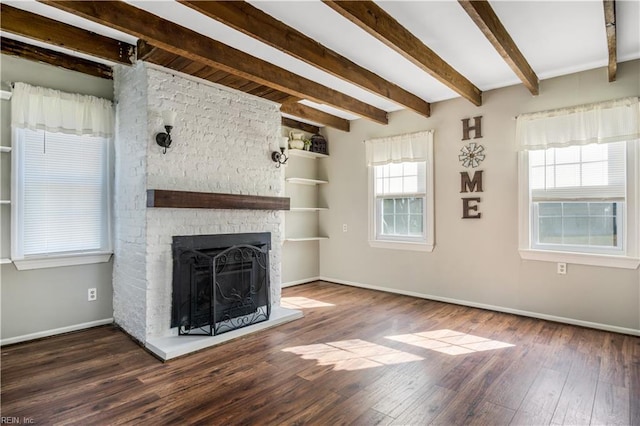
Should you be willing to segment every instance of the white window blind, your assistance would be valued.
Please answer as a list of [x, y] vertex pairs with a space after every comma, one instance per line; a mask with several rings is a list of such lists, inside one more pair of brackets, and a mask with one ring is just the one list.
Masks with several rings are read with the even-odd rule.
[[626, 188], [626, 142], [621, 142], [606, 144], [595, 144], [538, 150], [529, 152], [530, 184], [532, 201], [559, 200], [612, 200], [619, 201], [624, 200]]
[[70, 135], [23, 129], [17, 129], [18, 154], [22, 163], [17, 183], [22, 189], [18, 203], [22, 214], [21, 244], [23, 256], [84, 251], [109, 251], [108, 212], [108, 140], [100, 137]]

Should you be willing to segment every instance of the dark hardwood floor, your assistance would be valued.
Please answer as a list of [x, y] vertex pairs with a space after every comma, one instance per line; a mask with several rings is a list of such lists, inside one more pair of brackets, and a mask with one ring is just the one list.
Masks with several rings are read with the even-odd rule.
[[1, 382], [1, 415], [36, 424], [111, 424], [162, 425], [167, 424], [246, 425], [374, 425], [561, 424], [578, 425], [599, 424], [640, 425], [640, 338], [327, 283], [319, 282], [283, 290], [283, 301], [304, 307], [305, 318], [165, 363], [156, 360], [115, 327], [107, 326], [2, 348]]

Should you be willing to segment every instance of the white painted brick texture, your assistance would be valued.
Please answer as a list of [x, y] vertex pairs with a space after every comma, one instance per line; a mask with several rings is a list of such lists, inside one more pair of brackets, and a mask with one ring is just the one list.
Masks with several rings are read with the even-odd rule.
[[114, 87], [116, 103], [116, 134], [114, 139], [115, 163], [114, 208], [114, 257], [113, 290], [114, 321], [137, 339], [144, 342], [146, 338], [146, 298], [146, 194], [146, 179], [147, 157], [146, 153], [147, 137], [147, 89], [146, 76], [142, 63], [132, 67], [114, 66]]
[[[145, 108], [147, 116], [145, 134], [143, 170], [146, 189], [164, 189], [272, 196], [283, 196], [284, 182], [282, 169], [276, 168], [270, 158], [271, 151], [277, 147], [280, 133], [280, 114], [276, 104], [222, 87], [171, 73], [149, 66], [143, 66], [146, 89]], [[120, 228], [128, 235], [122, 239], [144, 239], [145, 279], [145, 338], [176, 334], [170, 328], [172, 267], [171, 236], [253, 232], [272, 232], [272, 249], [270, 255], [272, 304], [279, 305], [281, 288], [280, 266], [284, 216], [282, 212], [266, 211], [183, 209], [144, 209], [144, 228], [137, 227], [135, 223]], [[172, 134], [173, 144], [165, 156], [155, 141], [155, 134], [162, 129], [161, 112], [166, 109], [177, 111], [177, 118]], [[138, 236], [138, 229], [143, 229], [144, 235]]]

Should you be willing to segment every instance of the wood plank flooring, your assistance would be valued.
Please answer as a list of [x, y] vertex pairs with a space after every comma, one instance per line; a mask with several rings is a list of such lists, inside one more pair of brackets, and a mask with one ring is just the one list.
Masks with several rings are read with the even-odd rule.
[[96, 425], [107, 424], [161, 425], [168, 424], [241, 425], [460, 425], [477, 424], [592, 425], [608, 424], [640, 426], [640, 338], [321, 282], [283, 289], [283, 302], [304, 307], [305, 318], [162, 364], [112, 325], [1, 348], [1, 415], [24, 423]]

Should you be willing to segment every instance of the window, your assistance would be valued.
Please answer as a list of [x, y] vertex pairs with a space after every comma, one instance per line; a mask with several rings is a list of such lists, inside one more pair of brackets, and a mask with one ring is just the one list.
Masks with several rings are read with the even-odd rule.
[[375, 166], [376, 228], [376, 240], [414, 240], [418, 242], [424, 241], [426, 228], [425, 219], [426, 193], [425, 162], [413, 163], [406, 162], [404, 163]]
[[608, 254], [621, 254], [623, 249], [624, 230], [626, 142], [608, 143], [529, 151], [529, 183], [531, 192], [532, 238], [532, 247], [538, 249]]
[[[639, 224], [638, 168], [639, 162], [637, 140], [618, 141], [609, 133], [609, 144], [601, 140], [613, 126], [611, 120], [616, 117], [609, 115], [603, 124], [609, 129], [595, 131], [600, 139], [588, 137], [591, 129], [579, 128], [593, 126], [594, 120], [572, 120], [572, 115], [579, 116], [590, 108], [578, 107], [567, 112], [566, 122], [558, 121], [564, 115], [557, 111], [549, 113], [551, 124], [535, 128], [543, 118], [538, 112], [532, 128], [526, 128], [529, 123], [520, 123], [520, 137], [529, 140], [532, 148], [521, 151], [520, 174], [521, 201], [520, 212], [520, 254], [525, 259], [554, 261], [634, 268], [638, 266]], [[611, 113], [612, 103], [595, 105], [591, 108], [606, 108], [605, 116]], [[547, 138], [557, 142], [546, 144], [540, 141]], [[628, 132], [623, 132], [619, 139], [629, 138]], [[583, 138], [576, 138], [575, 131], [583, 133]], [[629, 106], [623, 103], [622, 113]], [[568, 138], [568, 143], [558, 135]]]
[[[104, 135], [83, 134], [46, 130], [32, 127], [50, 128], [50, 126], [22, 126], [14, 121], [13, 132], [12, 222], [12, 259], [18, 269], [28, 269], [108, 261], [111, 251], [110, 224], [110, 138]], [[21, 89], [14, 89], [14, 97], [18, 96], [17, 108], [25, 104], [24, 97], [20, 104]], [[32, 99], [38, 95], [31, 91], [25, 97]], [[23, 114], [31, 118], [34, 114]]]
[[433, 250], [433, 184], [431, 159], [432, 155], [432, 132], [421, 132], [417, 134], [367, 141], [367, 151], [370, 179], [370, 206], [369, 210], [370, 224], [370, 243], [372, 247], [429, 251]]
[[22, 214], [19, 218], [18, 237], [24, 257], [61, 253], [110, 250], [108, 226], [109, 221], [108, 184], [108, 140], [100, 137], [70, 135], [17, 128], [15, 144], [19, 170], [16, 185], [18, 190], [16, 201]]

